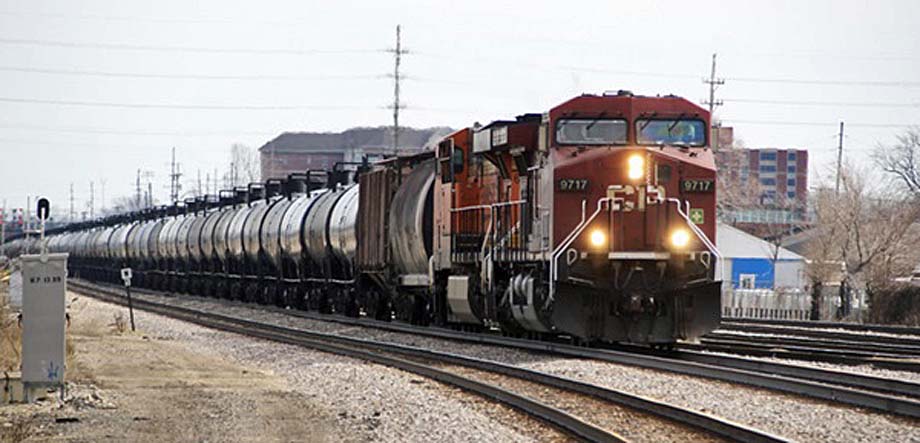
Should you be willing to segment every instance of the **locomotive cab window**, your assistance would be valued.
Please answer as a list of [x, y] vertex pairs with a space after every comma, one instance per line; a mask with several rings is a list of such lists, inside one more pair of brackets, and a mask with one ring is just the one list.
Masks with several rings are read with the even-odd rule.
[[706, 127], [704, 122], [700, 120], [668, 119], [637, 119], [636, 124], [637, 143], [641, 145], [670, 145], [693, 146], [704, 146], [706, 142]]
[[627, 124], [625, 120], [619, 119], [560, 119], [556, 126], [555, 141], [560, 144], [575, 145], [622, 145], [627, 143]]
[[451, 157], [452, 173], [455, 174], [459, 174], [463, 172], [465, 164], [464, 161], [464, 151], [458, 147], [454, 147]]
[[449, 183], [453, 182], [453, 168], [452, 163], [453, 161], [454, 143], [452, 139], [448, 139], [439, 143], [438, 148], [438, 171], [441, 176], [441, 183]]

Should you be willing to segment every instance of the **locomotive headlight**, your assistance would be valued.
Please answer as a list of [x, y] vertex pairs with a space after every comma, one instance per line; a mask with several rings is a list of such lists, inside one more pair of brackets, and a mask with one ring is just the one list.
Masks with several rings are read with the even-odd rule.
[[645, 176], [645, 160], [641, 154], [634, 154], [628, 158], [628, 178], [634, 180], [639, 179]]
[[688, 245], [690, 240], [690, 236], [686, 229], [677, 229], [672, 232], [670, 237], [670, 241], [672, 246], [676, 248], [681, 249]]
[[606, 236], [604, 232], [600, 229], [594, 229], [590, 234], [589, 238], [591, 245], [598, 248], [603, 247], [606, 243]]

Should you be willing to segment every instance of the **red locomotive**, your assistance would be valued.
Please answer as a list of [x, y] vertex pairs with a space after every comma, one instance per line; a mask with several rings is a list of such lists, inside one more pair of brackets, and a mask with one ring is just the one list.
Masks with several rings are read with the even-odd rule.
[[434, 200], [434, 243], [431, 266], [435, 282], [434, 313], [441, 322], [495, 323], [510, 331], [567, 334], [589, 340], [662, 344], [698, 337], [719, 325], [720, 282], [715, 279], [719, 253], [714, 245], [715, 231], [716, 174], [712, 152], [708, 148], [709, 112], [678, 96], [644, 97], [621, 91], [615, 94], [585, 95], [571, 99], [543, 114], [525, 114], [512, 121], [495, 121], [485, 126], [459, 130], [438, 145]]

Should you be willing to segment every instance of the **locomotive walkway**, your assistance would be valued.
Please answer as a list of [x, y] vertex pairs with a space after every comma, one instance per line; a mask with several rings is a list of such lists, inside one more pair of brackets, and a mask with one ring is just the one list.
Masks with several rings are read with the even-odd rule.
[[[554, 426], [582, 441], [626, 441], [622, 435], [610, 431], [600, 410], [613, 408], [626, 409], [654, 429], [664, 426], [683, 426], [689, 438], [709, 440], [713, 438], [737, 441], [784, 441], [782, 438], [709, 415], [602, 387], [501, 363], [396, 344], [303, 330], [193, 309], [149, 299], [140, 294], [134, 302], [138, 308], [213, 328], [348, 356], [397, 368], [433, 379], [508, 405]], [[127, 303], [119, 289], [71, 281], [71, 289], [107, 301], [122, 304]], [[552, 398], [565, 400], [552, 402]]]

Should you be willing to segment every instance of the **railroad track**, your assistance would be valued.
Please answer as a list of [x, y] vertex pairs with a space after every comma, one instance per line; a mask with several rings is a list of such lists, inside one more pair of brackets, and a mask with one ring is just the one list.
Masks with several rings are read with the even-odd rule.
[[819, 352], [834, 353], [855, 358], [894, 358], [915, 359], [920, 358], [920, 346], [905, 346], [868, 342], [802, 338], [798, 337], [773, 335], [767, 336], [759, 335], [712, 332], [700, 339], [701, 343], [706, 344], [737, 345], [742, 346], [746, 345], [776, 347], [785, 347], [801, 350], [809, 349]]
[[[444, 339], [499, 346], [576, 358], [591, 359], [718, 380], [860, 407], [917, 418], [920, 418], [920, 384], [831, 370], [812, 368], [727, 356], [684, 351], [667, 354], [610, 349], [594, 349], [554, 342], [527, 340], [505, 337], [494, 334], [461, 332], [442, 328], [420, 327], [405, 324], [321, 314], [248, 304], [239, 302], [191, 296], [171, 298], [180, 302], [215, 302], [261, 309], [310, 319]], [[162, 293], [141, 289], [144, 294], [165, 297]]]
[[907, 335], [896, 336], [889, 333], [865, 332], [819, 328], [810, 328], [797, 326], [767, 325], [740, 323], [725, 321], [720, 326], [718, 330], [758, 334], [765, 334], [804, 337], [826, 340], [841, 341], [853, 343], [879, 344], [890, 346], [897, 346], [915, 349], [920, 349], [920, 337]]
[[685, 343], [678, 346], [680, 350], [703, 352], [717, 352], [742, 356], [778, 358], [782, 359], [828, 363], [847, 366], [868, 366], [878, 369], [920, 373], [920, 360], [906, 359], [901, 356], [894, 358], [879, 357], [873, 353], [843, 353], [839, 351], [823, 349], [812, 347], [766, 345], [740, 341], [721, 343], [710, 341], [706, 344], [697, 344]]
[[757, 319], [734, 317], [724, 318], [724, 324], [727, 323], [739, 325], [762, 325], [817, 329], [835, 329], [862, 332], [870, 332], [920, 336], [920, 328], [907, 326], [893, 325], [865, 324], [839, 322], [817, 321], [789, 320], [779, 320]]
[[[624, 437], [598, 424], [586, 421], [574, 413], [556, 407], [521, 392], [543, 391], [542, 397], [567, 396], [575, 400], [567, 402], [588, 409], [592, 405], [632, 409], [657, 420], [664, 420], [688, 427], [694, 432], [733, 441], [779, 442], [785, 440], [777, 436], [716, 417], [623, 392], [548, 374], [491, 361], [397, 344], [322, 333], [271, 324], [149, 300], [150, 291], [141, 291], [144, 295], [133, 299], [137, 308], [212, 328], [346, 356], [389, 366], [429, 378], [507, 405], [548, 424], [579, 440], [588, 441], [627, 441]], [[77, 292], [106, 301], [124, 305], [128, 302], [117, 288], [70, 281], [68, 286]], [[494, 381], [495, 377], [504, 377], [509, 380], [496, 383], [484, 383], [483, 378]], [[489, 373], [487, 377], [469, 376], [475, 372]], [[510, 389], [506, 386], [516, 384], [520, 389]], [[526, 388], [533, 385], [539, 385], [539, 389]]]
[[[871, 364], [889, 369], [920, 372], [920, 337], [908, 335], [893, 336], [886, 332], [843, 330], [838, 329], [832, 330], [817, 326], [809, 327], [767, 323], [759, 324], [744, 322], [727, 321], [722, 323], [719, 329], [709, 334], [700, 341], [711, 349], [725, 352], [741, 352], [760, 355], [775, 350], [785, 350], [798, 354], [790, 358], [802, 358], [846, 364]], [[876, 365], [879, 359], [885, 362]], [[912, 361], [897, 361], [911, 358]]]

